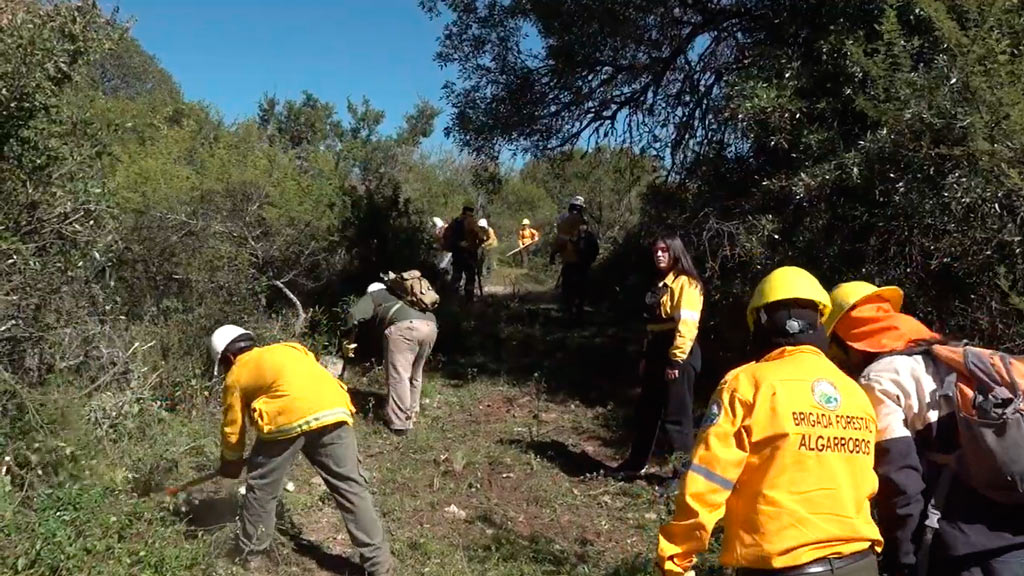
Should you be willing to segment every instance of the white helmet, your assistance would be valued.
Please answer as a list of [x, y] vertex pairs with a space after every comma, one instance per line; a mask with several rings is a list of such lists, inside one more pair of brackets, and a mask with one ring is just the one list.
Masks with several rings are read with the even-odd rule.
[[484, 218], [480, 218], [477, 223], [479, 227], [483, 228], [487, 228], [488, 227], [488, 223], [486, 219]]
[[444, 226], [444, 222], [438, 217], [434, 216], [436, 217], [432, 217], [432, 221], [435, 227], [436, 228], [440, 228]]
[[209, 345], [210, 351], [214, 364], [214, 376], [218, 374], [220, 359], [225, 348], [234, 340], [240, 336], [247, 335], [250, 337], [254, 337], [252, 333], [247, 330], [235, 325], [227, 324], [216, 329], [210, 337]]
[[373, 282], [368, 286], [366, 290], [366, 294], [370, 294], [370, 293], [386, 289], [386, 285], [380, 282]]
[[574, 196], [569, 203], [570, 206], [577, 205], [575, 206], [585, 207], [585, 203], [583, 197], [579, 196]]

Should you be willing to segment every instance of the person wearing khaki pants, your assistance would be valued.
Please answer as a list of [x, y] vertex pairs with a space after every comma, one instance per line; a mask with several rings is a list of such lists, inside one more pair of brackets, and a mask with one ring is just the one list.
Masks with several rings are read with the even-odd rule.
[[360, 323], [371, 319], [383, 330], [386, 376], [389, 392], [386, 412], [388, 425], [392, 432], [400, 436], [405, 435], [413, 426], [419, 412], [424, 366], [436, 341], [438, 333], [436, 318], [433, 313], [416, 309], [389, 292], [384, 284], [376, 282], [368, 287], [365, 295], [356, 302], [349, 310], [343, 330], [350, 330]]
[[437, 322], [425, 319], [410, 319], [393, 324], [385, 330], [386, 369], [389, 394], [387, 413], [389, 427], [394, 431], [403, 431], [412, 428], [420, 409], [420, 400], [424, 365], [436, 341], [437, 335]]

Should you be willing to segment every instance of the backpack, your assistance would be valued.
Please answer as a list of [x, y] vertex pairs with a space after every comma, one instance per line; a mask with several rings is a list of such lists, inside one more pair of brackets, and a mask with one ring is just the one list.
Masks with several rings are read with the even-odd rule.
[[947, 462], [965, 483], [994, 501], [1007, 504], [1024, 504], [1024, 357], [976, 347], [934, 344], [920, 350], [926, 357], [949, 367], [953, 372], [939, 384], [937, 396], [941, 406], [948, 407], [956, 417], [960, 449]]
[[460, 228], [462, 227], [458, 219], [454, 220], [445, 227], [442, 234], [441, 243], [442, 250], [448, 252], [454, 252], [458, 246], [462, 235]]
[[408, 305], [422, 312], [430, 311], [436, 308], [440, 299], [433, 287], [421, 274], [418, 270], [411, 270], [396, 275], [390, 272], [384, 277], [384, 283], [388, 291]]
[[589, 228], [581, 231], [576, 242], [576, 249], [581, 261], [588, 266], [593, 264], [596, 260], [600, 250], [599, 243], [595, 234]]

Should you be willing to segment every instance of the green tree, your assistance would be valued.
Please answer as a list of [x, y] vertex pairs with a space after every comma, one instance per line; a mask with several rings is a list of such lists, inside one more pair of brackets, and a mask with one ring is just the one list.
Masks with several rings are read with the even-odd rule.
[[152, 55], [145, 51], [134, 37], [125, 35], [115, 46], [97, 58], [94, 64], [94, 81], [102, 96], [132, 99], [147, 97], [159, 98], [171, 101], [182, 101], [182, 95], [179, 87], [171, 76]]
[[523, 180], [546, 191], [552, 203], [560, 210], [565, 210], [568, 200], [576, 195], [584, 197], [590, 219], [604, 240], [617, 241], [636, 224], [641, 206], [641, 195], [646, 186], [660, 174], [659, 161], [635, 153], [628, 149], [617, 149], [599, 146], [590, 151], [576, 149], [529, 160], [520, 171]]

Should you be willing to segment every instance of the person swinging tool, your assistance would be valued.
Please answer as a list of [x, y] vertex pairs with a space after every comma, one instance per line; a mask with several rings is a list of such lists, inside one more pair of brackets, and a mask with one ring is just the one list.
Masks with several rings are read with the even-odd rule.
[[[224, 325], [215, 330], [208, 341], [216, 373], [224, 373], [220, 475], [235, 479], [247, 468], [246, 485], [239, 522], [238, 545], [247, 563], [261, 558], [270, 545], [275, 526], [276, 505], [292, 462], [301, 452], [321, 477], [343, 516], [349, 537], [367, 573], [376, 576], [394, 576], [395, 565], [360, 464], [353, 424], [354, 409], [346, 385], [327, 371], [310, 351], [298, 343], [286, 342], [257, 347], [253, 333], [234, 325]], [[246, 418], [251, 421], [258, 435], [247, 459], [243, 459]]]
[[530, 220], [524, 218], [521, 223], [521, 227], [518, 234], [518, 252], [520, 263], [523, 268], [527, 268], [529, 260], [529, 253], [540, 238], [539, 232], [531, 226]]
[[879, 486], [873, 469], [876, 420], [873, 406], [862, 388], [826, 357], [827, 337], [822, 323], [832, 309], [829, 295], [812, 275], [799, 267], [782, 267], [771, 272], [758, 284], [747, 308], [747, 322], [752, 334], [752, 362], [730, 371], [716, 390], [706, 412], [692, 460], [677, 496], [674, 517], [659, 530], [658, 567], [664, 574], [684, 574], [692, 568], [697, 554], [706, 551], [714, 525], [724, 517], [724, 529], [720, 558], [722, 565], [735, 567], [737, 576], [824, 574], [843, 576], [878, 576], [877, 555], [883, 542], [871, 515], [871, 500]]

